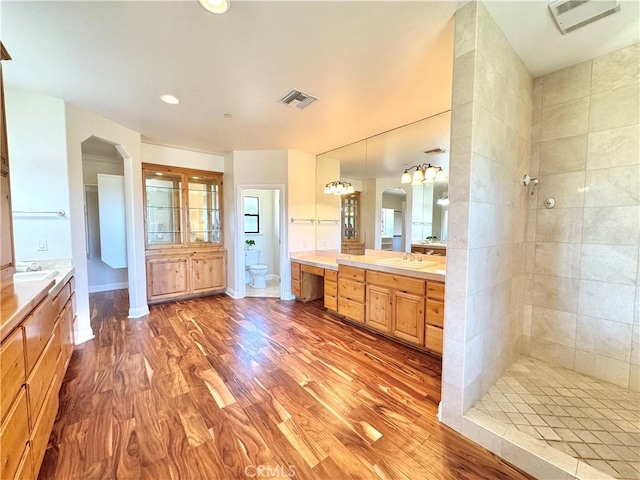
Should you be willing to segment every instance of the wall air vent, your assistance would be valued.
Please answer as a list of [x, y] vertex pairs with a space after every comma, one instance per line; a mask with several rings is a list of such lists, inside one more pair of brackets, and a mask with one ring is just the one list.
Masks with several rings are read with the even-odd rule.
[[620, 10], [619, 0], [556, 0], [548, 4], [549, 8], [560, 31], [563, 35]]
[[317, 100], [317, 97], [294, 88], [280, 99], [279, 102], [294, 108], [303, 109], [309, 105]]
[[438, 147], [439, 148], [436, 148], [432, 149], [422, 152], [428, 155], [438, 155], [444, 153], [446, 153], [446, 150]]

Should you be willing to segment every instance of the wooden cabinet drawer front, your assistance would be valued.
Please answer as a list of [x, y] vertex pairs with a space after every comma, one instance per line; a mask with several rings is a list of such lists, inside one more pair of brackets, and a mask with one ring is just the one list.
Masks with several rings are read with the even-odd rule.
[[426, 328], [426, 332], [425, 347], [429, 350], [442, 356], [443, 348], [443, 329], [435, 326], [427, 325]]
[[330, 296], [337, 297], [337, 284], [336, 282], [328, 281], [325, 276], [324, 287], [324, 292], [325, 296], [328, 295]]
[[27, 400], [25, 388], [21, 388], [18, 396], [4, 420], [0, 429], [0, 444], [2, 448], [0, 471], [0, 479], [13, 479], [19, 467], [29, 439]]
[[291, 290], [293, 295], [300, 297], [301, 295], [301, 282], [300, 280], [292, 279], [291, 286]]
[[340, 279], [349, 279], [361, 282], [365, 282], [365, 270], [361, 268], [339, 265], [339, 271], [338, 271]]
[[26, 378], [24, 358], [23, 339], [23, 333], [21, 328], [17, 328], [2, 344], [0, 348], [0, 419], [4, 418], [12, 402], [18, 394]]
[[301, 266], [299, 263], [293, 262], [291, 264], [291, 278], [294, 280], [300, 280], [301, 278]]
[[425, 281], [423, 280], [397, 275], [368, 270], [367, 273], [367, 283], [375, 284], [402, 291], [419, 295], [424, 295], [425, 291]]
[[338, 310], [337, 301], [338, 301], [336, 297], [334, 296], [327, 295], [325, 291], [324, 302], [324, 307], [330, 310], [335, 312]]
[[30, 445], [27, 445], [21, 461], [15, 476], [15, 480], [34, 480], [32, 460], [31, 451]]
[[340, 278], [338, 285], [338, 297], [361, 303], [364, 303], [365, 299], [365, 286], [364, 284]]
[[30, 410], [31, 425], [33, 429], [33, 423], [38, 416], [44, 403], [47, 393], [58, 370], [57, 359], [61, 351], [60, 330], [59, 322], [55, 332], [50, 341], [28, 379], [27, 386]]
[[35, 427], [32, 432], [31, 439], [31, 452], [33, 463], [35, 476], [37, 477], [44, 455], [52, 428], [54, 423], [58, 408], [58, 395], [52, 387], [48, 393], [40, 416], [35, 423]]
[[337, 284], [338, 278], [338, 272], [334, 270], [325, 269], [325, 279], [332, 282], [336, 282]]
[[51, 299], [47, 296], [28, 318], [23, 322], [23, 333], [25, 337], [26, 353], [26, 365], [27, 375], [30, 373], [48, 342], [54, 329], [56, 316]]
[[313, 266], [305, 265], [301, 265], [301, 271], [315, 275], [324, 277], [325, 273], [323, 272], [325, 272], [324, 268]]
[[59, 314], [64, 307], [71, 295], [71, 285], [67, 282], [58, 294], [53, 301], [53, 308], [55, 315]]
[[75, 278], [76, 277], [72, 276], [69, 281], [70, 288], [72, 293], [75, 292]]
[[427, 297], [444, 301], [445, 297], [445, 287], [444, 283], [437, 282], [431, 281], [427, 281]]
[[362, 323], [364, 323], [365, 315], [365, 308], [363, 304], [355, 302], [341, 298], [338, 298], [338, 313], [352, 320]]
[[426, 315], [426, 323], [442, 328], [444, 321], [444, 303], [439, 301], [435, 301], [431, 299], [427, 300]]

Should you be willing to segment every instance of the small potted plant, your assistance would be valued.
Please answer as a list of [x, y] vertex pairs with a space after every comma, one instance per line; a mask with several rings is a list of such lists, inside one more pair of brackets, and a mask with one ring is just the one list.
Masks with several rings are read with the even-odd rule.
[[253, 250], [255, 245], [255, 241], [251, 239], [247, 240], [245, 240], [246, 247], [246, 250]]
[[437, 236], [427, 236], [426, 239], [427, 243], [433, 243], [438, 240]]

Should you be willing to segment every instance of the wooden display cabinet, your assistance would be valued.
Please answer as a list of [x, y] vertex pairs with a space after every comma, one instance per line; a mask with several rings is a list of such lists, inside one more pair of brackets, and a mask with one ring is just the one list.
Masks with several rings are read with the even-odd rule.
[[149, 303], [205, 294], [221, 292], [226, 288], [226, 254], [222, 242], [222, 173], [148, 164], [143, 164], [147, 290], [147, 295]]

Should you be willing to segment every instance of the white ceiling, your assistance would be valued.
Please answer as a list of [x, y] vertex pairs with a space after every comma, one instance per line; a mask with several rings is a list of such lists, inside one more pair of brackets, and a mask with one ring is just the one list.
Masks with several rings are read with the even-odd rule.
[[[222, 17], [206, 13], [195, 1], [64, 2], [0, 1], [0, 37], [14, 59], [3, 66], [6, 84], [62, 98], [140, 132], [147, 141], [211, 152], [224, 152], [232, 150], [289, 148], [312, 153], [322, 152], [450, 109], [453, 17], [458, 1], [315, 1], [234, 1], [230, 12]], [[639, 0], [622, 1], [622, 11], [562, 37], [547, 11], [546, 1], [487, 1], [489, 10], [535, 77], [638, 41]], [[303, 111], [276, 103], [293, 86], [318, 96], [319, 100]], [[182, 99], [179, 106], [164, 105], [157, 97], [168, 92]]]

